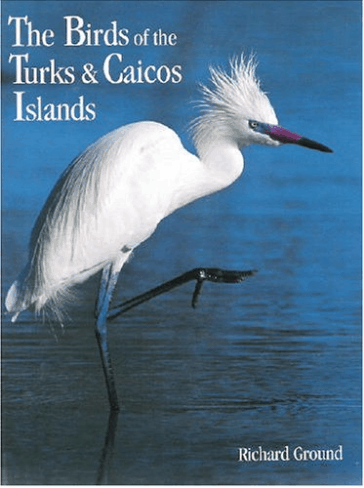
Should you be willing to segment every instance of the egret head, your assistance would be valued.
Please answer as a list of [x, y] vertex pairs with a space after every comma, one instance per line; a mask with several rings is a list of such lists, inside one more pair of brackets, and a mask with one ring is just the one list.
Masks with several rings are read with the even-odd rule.
[[292, 143], [327, 152], [332, 152], [329, 148], [278, 126], [278, 121], [274, 110], [266, 94], [261, 89], [260, 82], [255, 73], [257, 64], [254, 57], [250, 56], [246, 61], [242, 55], [241, 58], [234, 58], [230, 63], [231, 72], [229, 74], [218, 68], [210, 68], [211, 78], [211, 88], [201, 85], [202, 99], [200, 106], [203, 113], [192, 124], [193, 135], [195, 144], [199, 153], [207, 150], [208, 146], [219, 140], [229, 141], [241, 147], [251, 144], [258, 144], [278, 146], [284, 143]]

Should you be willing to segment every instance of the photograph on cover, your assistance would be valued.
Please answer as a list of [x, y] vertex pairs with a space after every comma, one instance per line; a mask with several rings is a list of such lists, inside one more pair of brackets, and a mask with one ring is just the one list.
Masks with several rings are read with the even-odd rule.
[[362, 479], [361, 352], [361, 1], [2, 1], [2, 483], [12, 485], [110, 484], [127, 485], [254, 485], [360, 484]]

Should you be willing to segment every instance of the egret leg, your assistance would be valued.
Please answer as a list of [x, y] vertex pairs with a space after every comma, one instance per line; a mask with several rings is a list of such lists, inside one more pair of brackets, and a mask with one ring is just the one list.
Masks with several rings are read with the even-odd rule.
[[203, 281], [209, 281], [217, 283], [239, 283], [256, 273], [256, 270], [239, 271], [225, 270], [218, 268], [195, 268], [171, 280], [166, 282], [161, 285], [131, 299], [126, 301], [111, 309], [107, 315], [107, 319], [112, 319], [125, 312], [159, 295], [167, 292], [174, 288], [191, 281], [196, 280], [196, 284], [192, 298], [192, 307], [195, 308], [201, 292]]
[[119, 261], [108, 265], [103, 269], [96, 308], [96, 312], [97, 316], [96, 321], [96, 331], [95, 331], [100, 353], [104, 373], [106, 382], [110, 406], [112, 410], [116, 411], [119, 410], [119, 406], [115, 384], [114, 376], [109, 349], [108, 343], [107, 318], [109, 306], [114, 288], [115, 288], [121, 267], [125, 259], [125, 257]]
[[98, 294], [98, 298], [96, 302], [95, 311], [95, 317], [99, 317], [101, 310], [100, 308], [104, 302], [106, 296], [109, 279], [111, 269], [111, 265], [107, 265], [102, 271]]

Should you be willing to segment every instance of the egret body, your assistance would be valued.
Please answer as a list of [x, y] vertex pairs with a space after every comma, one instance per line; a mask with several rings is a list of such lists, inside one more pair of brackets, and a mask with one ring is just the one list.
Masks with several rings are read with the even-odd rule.
[[[285, 143], [292, 143], [331, 153], [329, 148], [280, 127], [274, 111], [255, 74], [256, 65], [252, 57], [246, 62], [243, 57], [232, 62], [230, 75], [218, 69], [211, 69], [211, 88], [202, 87], [202, 114], [192, 123], [193, 137], [198, 156], [192, 154], [185, 149], [176, 133], [168, 127], [156, 122], [139, 122], [119, 128], [99, 139], [74, 160], [61, 176], [44, 205], [31, 234], [28, 263], [8, 292], [5, 303], [15, 322], [20, 312], [29, 308], [38, 313], [49, 306], [60, 317], [63, 302], [72, 286], [83, 281], [102, 269], [102, 275], [97, 304], [96, 330], [108, 389], [111, 408], [117, 409], [118, 405], [107, 341], [106, 323], [111, 297], [121, 269], [134, 249], [152, 234], [160, 221], [177, 209], [197, 199], [225, 188], [235, 181], [243, 171], [244, 163], [241, 148], [252, 143], [275, 146]], [[207, 279], [229, 281], [228, 276], [213, 272]]]

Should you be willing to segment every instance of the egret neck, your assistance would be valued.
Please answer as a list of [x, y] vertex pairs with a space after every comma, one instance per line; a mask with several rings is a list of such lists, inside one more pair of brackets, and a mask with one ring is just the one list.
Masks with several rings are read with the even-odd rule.
[[232, 184], [241, 174], [244, 168], [244, 158], [238, 146], [237, 142], [227, 139], [218, 139], [210, 142], [209, 146], [204, 146], [199, 149], [200, 160], [205, 168], [206, 178], [206, 190], [205, 195], [224, 188]]

